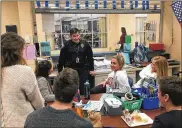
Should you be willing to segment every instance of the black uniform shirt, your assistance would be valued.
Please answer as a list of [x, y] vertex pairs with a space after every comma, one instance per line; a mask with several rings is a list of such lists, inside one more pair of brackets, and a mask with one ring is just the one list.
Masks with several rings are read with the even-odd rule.
[[59, 58], [58, 69], [59, 72], [62, 71], [63, 67], [78, 68], [85, 68], [89, 70], [89, 71], [93, 71], [94, 69], [93, 54], [92, 50], [90, 46], [86, 41], [80, 40], [80, 42], [78, 43], [72, 42], [72, 40], [70, 40], [64, 44], [66, 45], [61, 49]]

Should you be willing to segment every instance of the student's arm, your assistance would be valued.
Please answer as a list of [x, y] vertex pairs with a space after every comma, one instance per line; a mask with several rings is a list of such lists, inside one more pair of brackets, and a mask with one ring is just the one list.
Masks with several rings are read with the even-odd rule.
[[156, 117], [152, 125], [152, 128], [164, 128], [160, 120]]
[[109, 80], [113, 78], [114, 74], [114, 72], [112, 72], [108, 74], [108, 78], [104, 81], [103, 81], [97, 85], [101, 85], [105, 86], [106, 84], [110, 84], [109, 81]]
[[63, 67], [65, 64], [66, 55], [67, 53], [66, 54], [67, 50], [67, 46], [65, 42], [65, 46], [61, 49], [59, 58], [57, 68], [58, 68], [58, 72], [62, 71]]
[[152, 74], [151, 71], [151, 64], [149, 64], [149, 65], [143, 68], [142, 71], [141, 70], [139, 74], [140, 78], [145, 78], [149, 75]]
[[43, 99], [38, 87], [37, 81], [35, 75], [30, 67], [30, 70], [26, 72], [27, 77], [26, 75], [25, 78], [23, 87], [21, 87], [22, 90], [25, 94], [27, 98], [27, 100], [29, 100], [32, 105], [34, 109], [36, 109], [40, 108], [44, 106], [44, 99]]
[[55, 100], [55, 95], [54, 94], [50, 94], [49, 89], [50, 86], [48, 80], [47, 82], [46, 78], [42, 77], [38, 79], [38, 86], [42, 95], [46, 102], [51, 102]]

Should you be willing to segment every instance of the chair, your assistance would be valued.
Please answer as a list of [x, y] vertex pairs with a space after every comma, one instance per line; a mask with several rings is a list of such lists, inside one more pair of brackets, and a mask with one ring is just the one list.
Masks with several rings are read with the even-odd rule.
[[133, 79], [129, 76], [128, 77], [128, 81], [131, 88], [133, 85]]

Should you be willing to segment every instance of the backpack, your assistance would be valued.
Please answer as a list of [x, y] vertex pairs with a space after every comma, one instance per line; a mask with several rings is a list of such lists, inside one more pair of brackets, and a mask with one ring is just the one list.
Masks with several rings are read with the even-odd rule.
[[134, 61], [135, 63], [148, 62], [149, 60], [147, 56], [147, 51], [146, 47], [142, 44], [140, 44], [140, 45], [134, 48]]

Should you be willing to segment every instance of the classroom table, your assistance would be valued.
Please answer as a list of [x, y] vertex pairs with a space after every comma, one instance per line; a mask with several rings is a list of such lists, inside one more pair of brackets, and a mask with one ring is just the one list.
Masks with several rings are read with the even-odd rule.
[[[101, 119], [102, 122], [104, 127], [116, 127], [125, 128], [129, 128], [129, 127], [121, 118], [121, 116], [102, 116]], [[166, 111], [162, 108], [157, 108], [159, 109], [151, 110], [142, 110], [141, 108], [141, 112], [145, 113], [146, 114], [152, 119], [154, 120], [155, 116], [160, 114]], [[90, 98], [90, 100], [99, 100], [102, 95], [103, 94], [92, 94]], [[147, 128], [151, 127], [151, 125], [148, 125], [144, 126], [140, 126], [137, 128]], [[84, 101], [83, 97], [82, 98]]]

